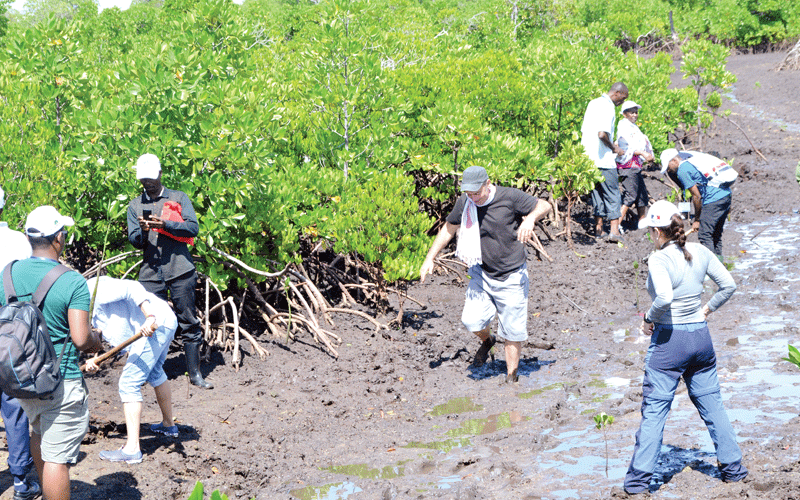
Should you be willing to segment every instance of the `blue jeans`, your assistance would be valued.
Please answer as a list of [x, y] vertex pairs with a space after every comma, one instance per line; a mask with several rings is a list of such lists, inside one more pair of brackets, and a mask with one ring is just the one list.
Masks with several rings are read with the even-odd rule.
[[593, 215], [596, 217], [601, 217], [605, 219], [614, 220], [620, 218], [621, 212], [622, 196], [619, 187], [619, 181], [617, 169], [599, 169], [605, 181], [597, 183], [591, 193], [591, 197], [593, 208]]
[[17, 400], [8, 396], [4, 393], [0, 393], [0, 411], [3, 419], [8, 447], [8, 463], [9, 471], [15, 479], [24, 482], [25, 477], [33, 466], [33, 460], [30, 450], [29, 420]]
[[642, 421], [636, 436], [636, 442], [632, 459], [623, 484], [628, 493], [639, 493], [647, 490], [661, 449], [664, 427], [679, 380], [682, 376], [688, 389], [689, 396], [707, 427], [715, 447], [723, 480], [731, 482], [740, 480], [747, 476], [748, 470], [741, 464], [742, 454], [736, 442], [736, 437], [722, 403], [716, 367], [716, 358], [707, 324], [699, 323], [671, 325], [656, 324], [645, 360], [645, 372], [643, 384]]

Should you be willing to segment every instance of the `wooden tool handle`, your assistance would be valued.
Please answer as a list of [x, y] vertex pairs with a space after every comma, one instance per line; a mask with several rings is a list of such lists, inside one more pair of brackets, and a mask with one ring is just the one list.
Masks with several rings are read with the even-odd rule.
[[[98, 366], [109, 358], [113, 356], [128, 346], [144, 336], [141, 332], [139, 332], [117, 346], [103, 354], [97, 357], [94, 361]], [[85, 371], [86, 367], [86, 363], [80, 367], [80, 371]]]

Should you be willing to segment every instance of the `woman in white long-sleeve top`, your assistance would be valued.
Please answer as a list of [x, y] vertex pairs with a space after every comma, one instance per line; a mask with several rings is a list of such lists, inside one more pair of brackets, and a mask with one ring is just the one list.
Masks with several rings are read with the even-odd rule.
[[[665, 422], [680, 378], [684, 378], [690, 398], [706, 425], [714, 443], [723, 481], [734, 482], [745, 478], [749, 472], [741, 463], [742, 455], [721, 398], [716, 366], [716, 357], [706, 320], [708, 316], [727, 301], [736, 289], [732, 276], [711, 251], [699, 244], [686, 242], [683, 222], [675, 205], [663, 200], [653, 204], [640, 224], [640, 228], [650, 227], [657, 251], [650, 257], [647, 289], [654, 301], [644, 317], [641, 327], [643, 333], [651, 334], [651, 342], [644, 362], [642, 421], [636, 436], [634, 452], [624, 483], [625, 491], [632, 494], [647, 492], [661, 446]], [[703, 282], [707, 274], [719, 287], [707, 304], [701, 305]]]
[[[95, 277], [87, 281], [91, 292], [97, 287], [92, 326], [102, 331], [103, 338], [115, 347], [140, 331], [145, 336], [127, 347], [128, 358], [119, 380], [119, 393], [122, 400], [127, 429], [127, 442], [119, 450], [101, 451], [100, 458], [105, 460], [138, 463], [143, 460], [139, 444], [139, 433], [143, 400], [141, 388], [147, 382], [154, 388], [157, 401], [162, 414], [162, 422], [151, 426], [151, 431], [173, 437], [178, 437], [178, 427], [173, 424], [171, 389], [163, 368], [170, 344], [177, 328], [177, 318], [167, 303], [148, 291], [137, 281], [115, 279], [101, 276], [98, 287]], [[91, 358], [86, 363], [88, 373], [94, 373], [99, 369]]]
[[642, 176], [642, 168], [645, 163], [655, 159], [650, 141], [646, 135], [642, 133], [637, 124], [639, 113], [641, 106], [632, 101], [625, 101], [620, 108], [623, 118], [618, 122], [616, 135], [618, 145], [625, 153], [615, 158], [622, 189], [622, 199], [620, 223], [624, 222], [629, 209], [637, 208], [639, 222], [645, 217], [647, 207], [649, 203], [649, 195]]

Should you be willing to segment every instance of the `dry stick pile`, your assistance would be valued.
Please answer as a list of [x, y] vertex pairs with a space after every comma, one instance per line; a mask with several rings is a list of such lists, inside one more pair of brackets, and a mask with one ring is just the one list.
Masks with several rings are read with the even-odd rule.
[[[310, 278], [303, 265], [288, 264], [281, 272], [270, 273], [253, 268], [224, 251], [211, 246], [212, 250], [221, 256], [223, 265], [237, 274], [247, 284], [240, 296], [225, 296], [218, 285], [205, 275], [198, 273], [205, 281], [205, 306], [200, 316], [204, 331], [204, 338], [209, 346], [232, 352], [232, 365], [237, 372], [241, 364], [241, 344], [242, 338], [250, 344], [253, 353], [263, 360], [271, 354], [256, 339], [257, 334], [243, 329], [240, 323], [244, 315], [265, 321], [266, 327], [264, 332], [284, 341], [294, 341], [302, 331], [309, 332], [315, 342], [321, 346], [334, 357], [339, 357], [336, 348], [343, 340], [325, 327], [335, 327], [331, 313], [341, 313], [359, 316], [372, 324], [378, 330], [390, 328], [364, 312], [347, 307], [358, 303], [349, 290], [356, 289], [363, 295], [379, 300], [378, 286], [356, 273], [357, 283], [352, 283], [353, 274], [334, 267], [341, 256], [331, 264], [317, 263], [315, 268], [318, 282], [323, 279], [341, 295], [341, 307], [333, 307]], [[140, 251], [129, 251], [100, 262], [83, 273], [84, 277], [96, 276], [99, 270], [141, 253]], [[407, 299], [424, 307], [421, 303], [401, 291], [385, 288], [386, 291], [396, 293], [400, 301]], [[253, 274], [265, 278], [265, 284], [258, 285], [248, 274]], [[127, 276], [141, 264], [141, 260], [128, 269], [123, 278]], [[222, 318], [212, 324], [212, 316]], [[396, 321], [402, 320], [402, 306], [401, 311]], [[284, 303], [285, 309], [274, 304]], [[217, 297], [212, 306], [212, 294]]]
[[[262, 359], [269, 353], [258, 345], [252, 335], [242, 329], [239, 325], [239, 318], [243, 312], [254, 314], [267, 323], [265, 333], [271, 333], [274, 337], [287, 340], [294, 340], [297, 334], [304, 330], [310, 333], [315, 342], [322, 345], [332, 356], [339, 357], [336, 348], [342, 341], [340, 337], [324, 327], [318, 316], [322, 317], [329, 326], [336, 327], [330, 313], [343, 313], [359, 316], [374, 325], [376, 330], [388, 329], [388, 325], [383, 324], [364, 312], [346, 307], [334, 307], [328, 302], [314, 282], [310, 279], [302, 265], [288, 264], [281, 272], [269, 273], [255, 269], [229, 254], [211, 245], [212, 250], [224, 258], [224, 265], [238, 274], [246, 284], [238, 311], [232, 296], [224, 299], [218, 287], [207, 276], [205, 281], [215, 288], [220, 302], [213, 308], [208, 308], [205, 317], [205, 337], [210, 345], [221, 347], [226, 350], [233, 349], [232, 360], [236, 370], [240, 366], [239, 335], [243, 335], [259, 354]], [[343, 305], [357, 304], [346, 288], [356, 286], [363, 289], [369, 289], [374, 285], [367, 283], [354, 284], [345, 282], [331, 265], [325, 265], [325, 269], [319, 269], [317, 275], [326, 277], [338, 287], [342, 294]], [[287, 304], [286, 310], [280, 310], [269, 302], [265, 296], [281, 295]], [[246, 273], [250, 273], [267, 278], [267, 292], [262, 292], [256, 284]], [[221, 307], [223, 321], [214, 325], [209, 324], [210, 313]], [[233, 324], [227, 320], [227, 309], [231, 309]], [[254, 303], [245, 301], [248, 293], [255, 298]], [[229, 328], [233, 329], [230, 336], [225, 333]]]
[[786, 57], [782, 62], [776, 69], [777, 71], [786, 70], [800, 70], [800, 40], [799, 40], [789, 52]]

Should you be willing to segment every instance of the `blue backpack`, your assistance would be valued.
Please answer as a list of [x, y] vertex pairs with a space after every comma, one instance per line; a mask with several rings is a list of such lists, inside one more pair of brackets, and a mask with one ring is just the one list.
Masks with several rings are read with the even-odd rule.
[[15, 261], [7, 265], [3, 271], [3, 281], [6, 305], [0, 308], [0, 390], [9, 396], [21, 399], [49, 399], [62, 383], [60, 364], [69, 339], [65, 339], [61, 354], [57, 357], [42, 311], [42, 307], [45, 297], [56, 280], [70, 269], [60, 264], [49, 271], [39, 284], [30, 301], [19, 301], [13, 283], [11, 271]]

